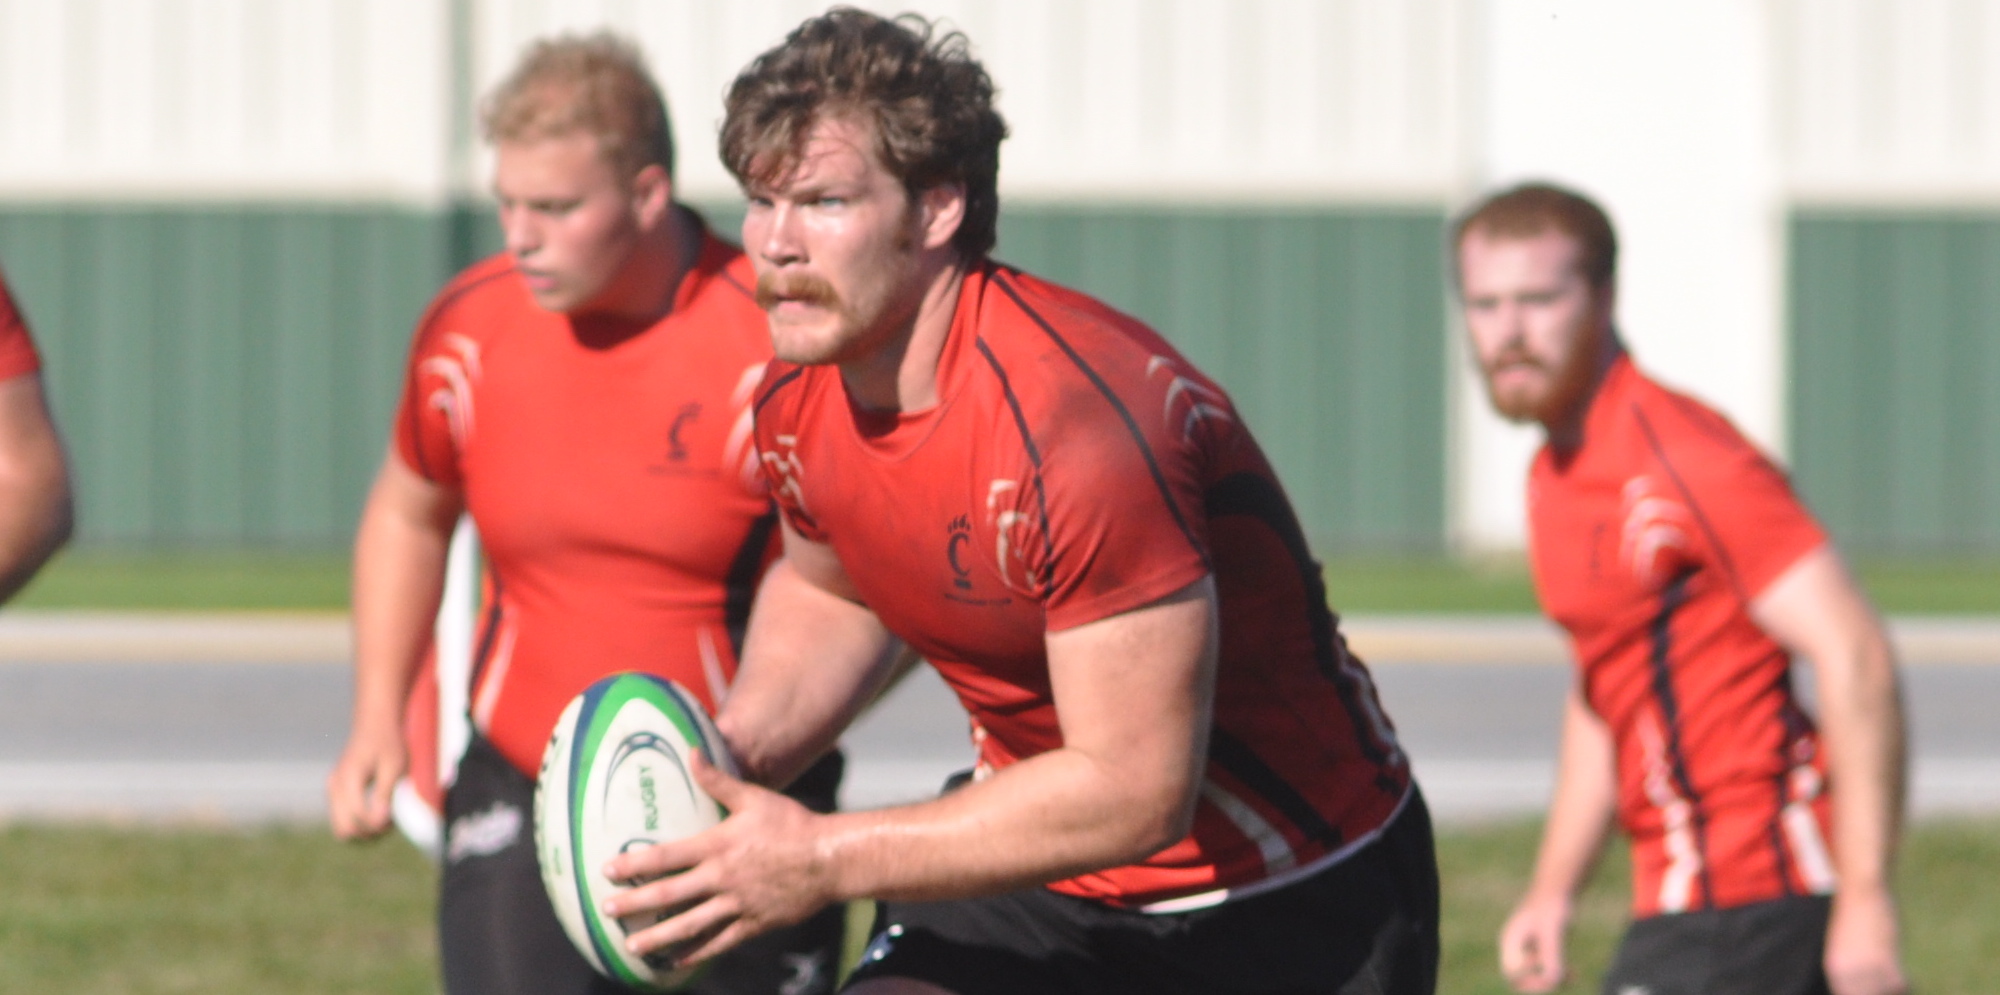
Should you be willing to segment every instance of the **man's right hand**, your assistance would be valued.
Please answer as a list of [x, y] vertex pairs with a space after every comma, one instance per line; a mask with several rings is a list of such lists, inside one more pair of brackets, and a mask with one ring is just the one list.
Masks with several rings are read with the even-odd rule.
[[1501, 969], [1514, 990], [1525, 993], [1544, 993], [1554, 991], [1568, 979], [1568, 969], [1564, 958], [1566, 934], [1572, 910], [1570, 899], [1562, 896], [1539, 896], [1530, 894], [1517, 906], [1504, 925], [1499, 938]]
[[395, 786], [408, 770], [408, 754], [399, 729], [391, 725], [386, 732], [374, 733], [356, 729], [326, 781], [331, 828], [335, 836], [344, 840], [367, 839], [382, 835], [392, 823], [391, 802]]

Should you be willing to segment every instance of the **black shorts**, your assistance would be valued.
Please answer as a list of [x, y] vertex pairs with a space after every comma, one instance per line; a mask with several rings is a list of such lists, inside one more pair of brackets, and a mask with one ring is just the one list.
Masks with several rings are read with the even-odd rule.
[[1404, 809], [1378, 839], [1319, 874], [1279, 889], [1217, 906], [1180, 913], [1146, 914], [1036, 888], [983, 898], [933, 903], [885, 903], [877, 917], [873, 940], [850, 982], [891, 977], [921, 980], [961, 995], [1010, 995], [1025, 992], [1085, 995], [1251, 995], [1330, 993], [1355, 995], [1432, 995], [1438, 970], [1438, 883], [1430, 820], [1421, 795], [1414, 791]]
[[1825, 995], [1829, 990], [1823, 971], [1824, 942], [1831, 902], [1826, 896], [1806, 896], [1769, 901], [1733, 908], [1658, 915], [1633, 922], [1626, 932], [1602, 987], [1603, 995]]
[[[507, 762], [485, 739], [475, 737], [447, 794], [445, 856], [439, 903], [440, 957], [448, 995], [625, 995], [636, 991], [598, 975], [571, 944], [557, 920], [542, 885], [534, 846], [532, 816], [533, 782]], [[836, 905], [797, 925], [760, 936], [718, 959], [689, 991], [714, 995], [819, 995], [832, 991], [844, 938], [844, 908]], [[844, 764], [837, 751], [813, 766], [786, 793], [817, 811], [831, 811]]]

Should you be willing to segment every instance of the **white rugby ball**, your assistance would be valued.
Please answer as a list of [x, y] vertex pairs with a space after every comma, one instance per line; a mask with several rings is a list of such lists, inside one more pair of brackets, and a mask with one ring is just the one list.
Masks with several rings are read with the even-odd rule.
[[570, 702], [558, 720], [542, 761], [535, 799], [534, 822], [541, 877], [562, 927], [588, 963], [605, 977], [636, 988], [670, 992], [693, 982], [700, 968], [675, 970], [667, 957], [643, 958], [624, 949], [625, 937], [666, 918], [660, 914], [614, 918], [601, 912], [603, 899], [626, 886], [601, 875], [603, 863], [622, 852], [691, 835], [718, 823], [727, 813], [693, 781], [686, 759], [699, 751], [715, 767], [735, 773], [726, 748], [698, 700], [674, 682], [648, 674], [624, 672], [598, 680]]

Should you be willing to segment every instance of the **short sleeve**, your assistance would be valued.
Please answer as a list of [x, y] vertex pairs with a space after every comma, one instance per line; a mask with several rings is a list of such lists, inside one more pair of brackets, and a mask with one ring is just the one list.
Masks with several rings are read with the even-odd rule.
[[1728, 575], [1746, 601], [1754, 599], [1793, 564], [1828, 541], [1825, 532], [1795, 494], [1785, 474], [1722, 417], [1683, 400], [1678, 444], [1669, 443], [1677, 476], [1689, 490], [1691, 503], [1705, 534], [1705, 556]]
[[1015, 501], [1019, 521], [1040, 521], [1048, 541], [1029, 535], [1014, 538], [1037, 585], [1049, 631], [1068, 629], [1144, 606], [1199, 580], [1211, 570], [1202, 488], [1211, 426], [1159, 417], [1167, 406], [1140, 387], [1084, 412], [1070, 411], [1047, 420], [1054, 429], [1039, 440], [1043, 494], [1025, 487]]
[[41, 365], [39, 355], [20, 310], [7, 287], [4, 277], [0, 277], [0, 381], [39, 371]]
[[418, 331], [409, 358], [403, 389], [393, 423], [393, 447], [406, 466], [428, 481], [447, 486], [462, 486], [461, 452], [477, 420], [473, 388], [479, 376], [478, 344], [468, 337], [449, 332], [438, 315], [430, 315]]

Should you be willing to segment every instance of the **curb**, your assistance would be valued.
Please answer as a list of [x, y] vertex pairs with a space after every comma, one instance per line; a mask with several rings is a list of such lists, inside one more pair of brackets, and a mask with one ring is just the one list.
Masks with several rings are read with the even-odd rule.
[[[345, 663], [353, 658], [349, 617], [340, 613], [144, 613], [43, 610], [0, 613], [0, 663], [101, 662], [240, 662]], [[1524, 615], [1364, 614], [1343, 618], [1341, 627], [1357, 656], [1372, 665], [1441, 664], [1566, 665], [1570, 658], [1566, 637], [1546, 618]], [[1903, 663], [1914, 665], [2000, 665], [2000, 617], [1904, 616], [1890, 619], [1891, 635]]]

